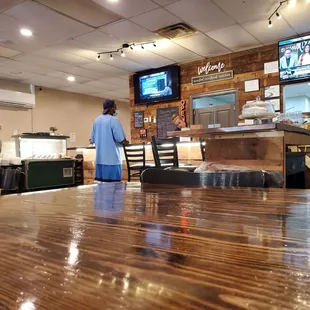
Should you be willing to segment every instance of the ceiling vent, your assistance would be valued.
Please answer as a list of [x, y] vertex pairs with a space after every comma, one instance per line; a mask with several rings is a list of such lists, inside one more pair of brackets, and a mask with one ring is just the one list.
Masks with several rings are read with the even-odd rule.
[[157, 30], [154, 32], [160, 35], [160, 36], [165, 37], [169, 39], [177, 39], [193, 35], [197, 32], [197, 30], [190, 26], [184, 23], [179, 23], [172, 25], [171, 25]]

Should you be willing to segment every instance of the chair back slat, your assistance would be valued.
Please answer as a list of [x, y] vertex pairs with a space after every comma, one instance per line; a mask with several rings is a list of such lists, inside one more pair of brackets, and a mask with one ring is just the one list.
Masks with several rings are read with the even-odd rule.
[[[128, 180], [130, 183], [131, 177], [132, 176], [139, 176], [144, 169], [145, 171], [145, 145], [144, 143], [142, 144], [136, 144], [124, 145], [123, 147], [127, 166], [128, 172]], [[131, 174], [131, 170], [135, 170], [132, 166], [131, 168], [131, 163], [138, 164], [136, 163], [141, 163], [140, 168], [141, 166], [140, 172]]]
[[[152, 148], [155, 164], [157, 168], [165, 168], [170, 166], [177, 167], [179, 166], [178, 157], [177, 144], [177, 140], [176, 138], [166, 139], [157, 139], [157, 138], [153, 136], [152, 139]], [[167, 157], [172, 157], [168, 159]]]

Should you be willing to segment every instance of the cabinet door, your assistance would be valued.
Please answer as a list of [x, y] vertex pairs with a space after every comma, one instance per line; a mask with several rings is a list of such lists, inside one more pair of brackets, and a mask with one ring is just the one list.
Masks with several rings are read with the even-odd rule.
[[194, 124], [202, 124], [204, 128], [208, 129], [208, 125], [220, 124], [220, 127], [229, 127], [236, 126], [237, 124], [235, 108], [235, 105], [229, 105], [223, 105], [215, 107], [210, 108], [196, 109], [194, 112]]

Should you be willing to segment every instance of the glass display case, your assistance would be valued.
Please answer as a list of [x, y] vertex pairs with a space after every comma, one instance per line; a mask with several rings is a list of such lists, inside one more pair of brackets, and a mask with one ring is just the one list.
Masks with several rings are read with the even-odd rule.
[[44, 160], [53, 159], [57, 159], [62, 157], [66, 155], [67, 145], [67, 136], [60, 136], [29, 134], [31, 135], [23, 134], [21, 134], [23, 135], [13, 136], [15, 143], [16, 157], [20, 158], [23, 160], [35, 159], [36, 160], [40, 159]]

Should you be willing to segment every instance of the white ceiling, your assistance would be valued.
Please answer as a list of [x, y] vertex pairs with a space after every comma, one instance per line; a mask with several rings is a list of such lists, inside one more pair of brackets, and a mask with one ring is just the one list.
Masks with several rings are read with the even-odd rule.
[[[134, 72], [166, 65], [191, 61], [197, 59], [269, 44], [294, 35], [310, 31], [309, 17], [310, 7], [305, 0], [297, 0], [297, 7], [289, 10], [285, 5], [281, 10], [284, 19], [274, 21], [274, 27], [270, 29], [266, 26], [268, 17], [278, 5], [279, 0], [100, 0], [0, 0], [0, 77], [38, 85], [101, 97], [111, 97], [125, 102], [129, 102], [129, 88], [128, 77]], [[174, 40], [161, 39], [154, 31], [159, 28], [178, 22], [185, 22], [197, 29], [198, 33], [192, 36]], [[103, 56], [100, 62], [95, 61], [97, 53], [120, 47], [124, 43], [139, 42], [156, 40], [157, 46], [133, 52], [128, 50], [125, 58], [115, 55], [112, 62], [108, 56]], [[20, 36], [20, 28], [30, 28], [34, 34], [31, 38]], [[74, 75], [76, 79], [74, 83], [67, 81], [68, 75]]]

